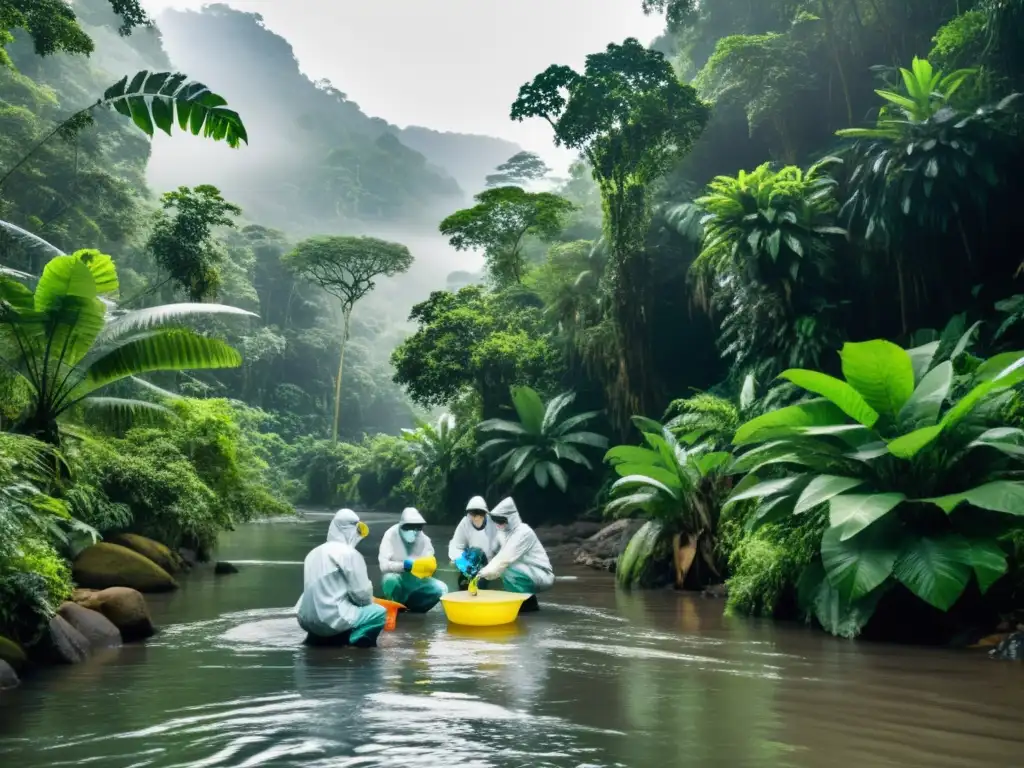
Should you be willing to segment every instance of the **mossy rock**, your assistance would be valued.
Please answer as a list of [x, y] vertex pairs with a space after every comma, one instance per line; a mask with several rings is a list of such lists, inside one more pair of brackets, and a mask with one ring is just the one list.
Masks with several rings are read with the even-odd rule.
[[657, 521], [649, 521], [634, 534], [617, 562], [616, 571], [616, 579], [621, 586], [647, 588], [663, 586], [671, 582], [672, 556], [670, 539], [663, 524]]
[[124, 533], [111, 537], [108, 542], [125, 547], [151, 560], [170, 574], [174, 575], [182, 571], [185, 565], [182, 557], [163, 544], [152, 539], [134, 533]]
[[21, 671], [27, 662], [27, 657], [23, 649], [15, 642], [5, 637], [0, 636], [0, 661], [4, 661], [8, 664], [17, 672]]
[[111, 587], [126, 587], [143, 592], [156, 592], [169, 591], [177, 588], [177, 583], [169, 573], [151, 560], [128, 548], [115, 544], [104, 542], [86, 548], [73, 563], [73, 577], [79, 586], [96, 589], [105, 589]]

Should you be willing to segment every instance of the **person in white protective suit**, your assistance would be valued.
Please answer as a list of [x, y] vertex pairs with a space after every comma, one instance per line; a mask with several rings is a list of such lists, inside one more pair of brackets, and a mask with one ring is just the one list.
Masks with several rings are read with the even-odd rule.
[[523, 604], [522, 611], [537, 610], [536, 594], [551, 588], [554, 583], [554, 573], [546, 551], [531, 527], [523, 522], [512, 498], [507, 497], [488, 513], [498, 529], [500, 550], [480, 572], [481, 579], [492, 580], [501, 579], [503, 590], [519, 593], [529, 593], [534, 595]]
[[[497, 541], [497, 527], [488, 518], [488, 510], [485, 500], [480, 496], [475, 496], [468, 502], [465, 515], [456, 528], [448, 548], [449, 559], [459, 570], [458, 584], [460, 589], [466, 589], [471, 578], [492, 558], [499, 548]], [[480, 588], [486, 588], [486, 582], [477, 583]]]
[[427, 522], [415, 508], [407, 507], [401, 514], [399, 523], [389, 528], [382, 538], [379, 551], [379, 563], [382, 576], [382, 591], [385, 598], [404, 604], [411, 612], [424, 613], [433, 608], [447, 591], [446, 584], [432, 577], [421, 578], [411, 573], [415, 560], [435, 555], [430, 538], [422, 531]]
[[314, 549], [306, 557], [304, 563], [304, 591], [296, 606], [298, 623], [308, 634], [307, 642], [311, 644], [329, 643], [350, 644], [360, 647], [373, 647], [385, 624], [387, 610], [373, 602], [373, 591], [363, 556], [356, 549], [357, 544], [368, 534], [368, 528], [351, 509], [341, 509], [335, 515], [328, 530], [327, 541]]

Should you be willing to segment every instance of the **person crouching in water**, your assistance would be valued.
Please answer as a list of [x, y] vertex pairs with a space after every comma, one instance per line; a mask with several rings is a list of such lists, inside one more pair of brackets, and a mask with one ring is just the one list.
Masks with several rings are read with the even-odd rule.
[[326, 542], [313, 549], [304, 559], [304, 591], [296, 606], [298, 623], [307, 633], [307, 644], [353, 645], [359, 647], [374, 647], [386, 621], [386, 610], [373, 602], [373, 591], [364, 559], [355, 548], [368, 533], [368, 528], [351, 509], [342, 509], [336, 513], [329, 527]]
[[[485, 500], [479, 496], [475, 496], [468, 502], [465, 515], [456, 528], [448, 548], [449, 558], [459, 571], [458, 584], [460, 590], [467, 590], [470, 581], [494, 555], [498, 548], [496, 526], [488, 518], [488, 510]], [[486, 582], [479, 580], [478, 588], [486, 588]]]
[[404, 604], [411, 612], [424, 613], [433, 608], [448, 590], [444, 583], [431, 577], [421, 578], [411, 573], [414, 561], [418, 559], [433, 556], [434, 550], [430, 539], [423, 531], [426, 521], [415, 508], [407, 507], [401, 514], [399, 523], [389, 528], [382, 538], [379, 551], [379, 563], [382, 576], [382, 591], [385, 598]]
[[553, 569], [546, 552], [533, 529], [522, 521], [513, 499], [509, 496], [488, 513], [498, 530], [499, 551], [480, 572], [480, 577], [489, 581], [500, 578], [505, 591], [520, 593], [529, 593], [533, 596], [523, 603], [521, 611], [538, 610], [536, 594], [551, 588], [554, 583]]

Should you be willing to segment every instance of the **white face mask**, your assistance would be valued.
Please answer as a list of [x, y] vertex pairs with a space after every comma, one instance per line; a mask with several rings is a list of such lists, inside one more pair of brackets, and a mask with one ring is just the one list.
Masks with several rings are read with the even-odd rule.
[[405, 543], [410, 545], [414, 543], [418, 535], [418, 531], [414, 530], [400, 529], [400, 536]]

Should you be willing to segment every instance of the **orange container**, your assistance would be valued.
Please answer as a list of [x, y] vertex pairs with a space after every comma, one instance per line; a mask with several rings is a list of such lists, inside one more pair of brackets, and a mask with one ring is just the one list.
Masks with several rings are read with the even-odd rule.
[[384, 627], [385, 631], [392, 631], [396, 628], [397, 622], [397, 614], [401, 611], [407, 610], [406, 606], [400, 603], [375, 597], [373, 599], [375, 603], [385, 608], [387, 612], [386, 619]]

